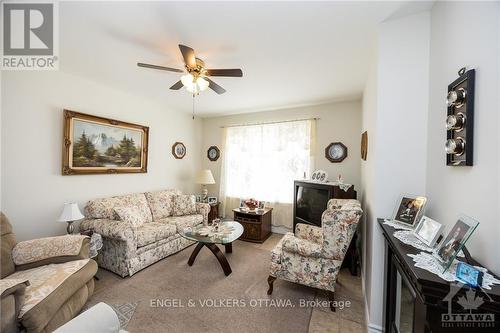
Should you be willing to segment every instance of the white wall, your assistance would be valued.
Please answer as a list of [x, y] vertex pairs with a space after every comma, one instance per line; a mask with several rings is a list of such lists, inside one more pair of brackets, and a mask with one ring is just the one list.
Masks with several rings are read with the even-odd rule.
[[[77, 201], [82, 209], [87, 200], [98, 197], [165, 188], [178, 188], [187, 192], [198, 191], [191, 179], [201, 162], [201, 120], [192, 120], [189, 114], [167, 109], [160, 104], [62, 72], [25, 71], [2, 73], [1, 175], [2, 179], [2, 209], [12, 220], [16, 234], [20, 240], [65, 233], [65, 224], [55, 222], [61, 211], [63, 203]], [[146, 174], [88, 175], [61, 176], [61, 166], [63, 108], [150, 126], [148, 170]], [[171, 145], [176, 141], [183, 141], [187, 148], [187, 156], [182, 160], [176, 160], [171, 154]]]
[[374, 59], [363, 94], [362, 107], [362, 132], [367, 131], [368, 137], [368, 151], [366, 161], [361, 160], [361, 187], [362, 191], [360, 197], [363, 213], [361, 225], [362, 241], [362, 270], [363, 294], [366, 295], [366, 307], [370, 304], [371, 293], [366, 292], [367, 286], [371, 286], [371, 268], [374, 254], [370, 249], [372, 248], [373, 228], [373, 222], [376, 218], [373, 211], [374, 200], [375, 164], [377, 154], [375, 141], [377, 128], [377, 72], [378, 60]]
[[[206, 156], [207, 149], [212, 145], [217, 145], [221, 150], [221, 154], [224, 154], [222, 132], [221, 126], [243, 124], [311, 118], [316, 117], [320, 118], [316, 124], [316, 138], [315, 169], [322, 169], [329, 173], [329, 180], [334, 180], [338, 174], [342, 175], [344, 182], [354, 184], [356, 190], [360, 189], [360, 151], [361, 105], [360, 101], [353, 101], [330, 104], [277, 110], [210, 118], [203, 119], [203, 143], [202, 147], [204, 167], [212, 170], [216, 183], [208, 187], [210, 194], [218, 197], [219, 193], [221, 159], [215, 162], [210, 162]], [[348, 157], [340, 163], [331, 163], [324, 156], [326, 147], [330, 142], [342, 141], [348, 148]]]
[[[428, 215], [450, 228], [455, 222], [460, 212], [479, 220], [480, 225], [470, 239], [467, 245], [473, 257], [500, 275], [500, 254], [498, 250], [498, 243], [500, 234], [499, 193], [499, 141], [498, 131], [500, 102], [498, 98], [500, 87], [499, 17], [500, 13], [500, 4], [496, 2], [437, 2], [432, 10], [431, 29], [430, 85], [428, 140], [428, 161], [427, 194], [429, 198]], [[456, 167], [446, 166], [443, 146], [446, 136], [444, 125], [446, 114], [445, 98], [448, 84], [457, 78], [457, 70], [464, 66], [476, 69], [476, 82], [474, 136], [474, 167]], [[460, 33], [455, 29], [460, 21]]]
[[[380, 25], [378, 40], [378, 62], [376, 78], [376, 87], [371, 81], [365, 91], [363, 112], [368, 113], [376, 109], [376, 117], [365, 113], [363, 127], [376, 132], [371, 136], [375, 145], [368, 153], [368, 164], [363, 166], [363, 182], [369, 184], [368, 189], [363, 198], [365, 208], [369, 207], [369, 218], [365, 219], [366, 227], [365, 250], [368, 256], [365, 268], [365, 295], [368, 307], [369, 331], [380, 331], [383, 324], [384, 250], [383, 236], [377, 222], [376, 217], [390, 217], [400, 194], [405, 193], [424, 194], [426, 179], [426, 146], [428, 94], [428, 82], [430, 18], [426, 12], [385, 22]], [[376, 89], [376, 98], [372, 95]]]

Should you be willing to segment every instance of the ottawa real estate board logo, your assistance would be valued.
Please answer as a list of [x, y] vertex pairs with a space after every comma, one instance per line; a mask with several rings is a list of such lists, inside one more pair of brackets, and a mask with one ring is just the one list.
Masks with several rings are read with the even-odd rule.
[[2, 1], [1, 10], [2, 25], [1, 23], [2, 48], [0, 69], [5, 70], [57, 70], [59, 62], [58, 55], [58, 3], [48, 1], [40, 2]]

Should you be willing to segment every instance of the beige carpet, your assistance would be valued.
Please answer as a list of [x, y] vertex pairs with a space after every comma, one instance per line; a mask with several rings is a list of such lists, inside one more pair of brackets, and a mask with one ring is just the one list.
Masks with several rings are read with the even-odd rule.
[[[300, 299], [313, 300], [316, 293], [315, 289], [282, 281], [276, 281], [273, 296], [267, 296], [267, 280], [270, 255], [269, 246], [238, 241], [233, 244], [233, 253], [226, 255], [234, 273], [226, 278], [217, 260], [207, 248], [202, 249], [193, 266], [189, 267], [187, 263], [193, 247], [164, 259], [129, 278], [123, 279], [108, 271], [100, 270], [95, 292], [90, 301], [90, 305], [100, 302], [115, 304], [137, 302], [138, 306], [127, 327], [129, 332], [254, 332], [308, 332], [312, 309], [300, 307]], [[277, 307], [273, 304], [269, 303], [271, 299], [284, 301], [286, 305], [292, 304], [296, 307]], [[152, 306], [152, 302], [164, 307]]]

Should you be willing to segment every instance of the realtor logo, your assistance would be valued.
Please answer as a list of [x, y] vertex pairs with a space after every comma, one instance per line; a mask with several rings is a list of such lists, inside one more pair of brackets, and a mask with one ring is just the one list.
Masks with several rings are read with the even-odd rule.
[[3, 38], [1, 70], [53, 70], [58, 69], [57, 45], [57, 41], [58, 34], [56, 21], [57, 7], [57, 3], [51, 2], [39, 2], [35, 3], [23, 2], [4, 2], [2, 5], [2, 34]]

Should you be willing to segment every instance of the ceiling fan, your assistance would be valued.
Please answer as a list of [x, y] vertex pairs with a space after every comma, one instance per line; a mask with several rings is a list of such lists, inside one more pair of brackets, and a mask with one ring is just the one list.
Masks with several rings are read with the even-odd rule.
[[[218, 94], [222, 94], [227, 91], [208, 77], [210, 76], [233, 77], [243, 77], [242, 69], [206, 69], [204, 61], [196, 57], [193, 49], [185, 45], [179, 44], [179, 48], [183, 57], [187, 74], [183, 75], [180, 80], [169, 88], [173, 90], [178, 90], [185, 86], [188, 91], [194, 95], [209, 88], [213, 90]], [[162, 70], [179, 73], [184, 73], [184, 70], [145, 63], [137, 63], [138, 66], [148, 68]]]

